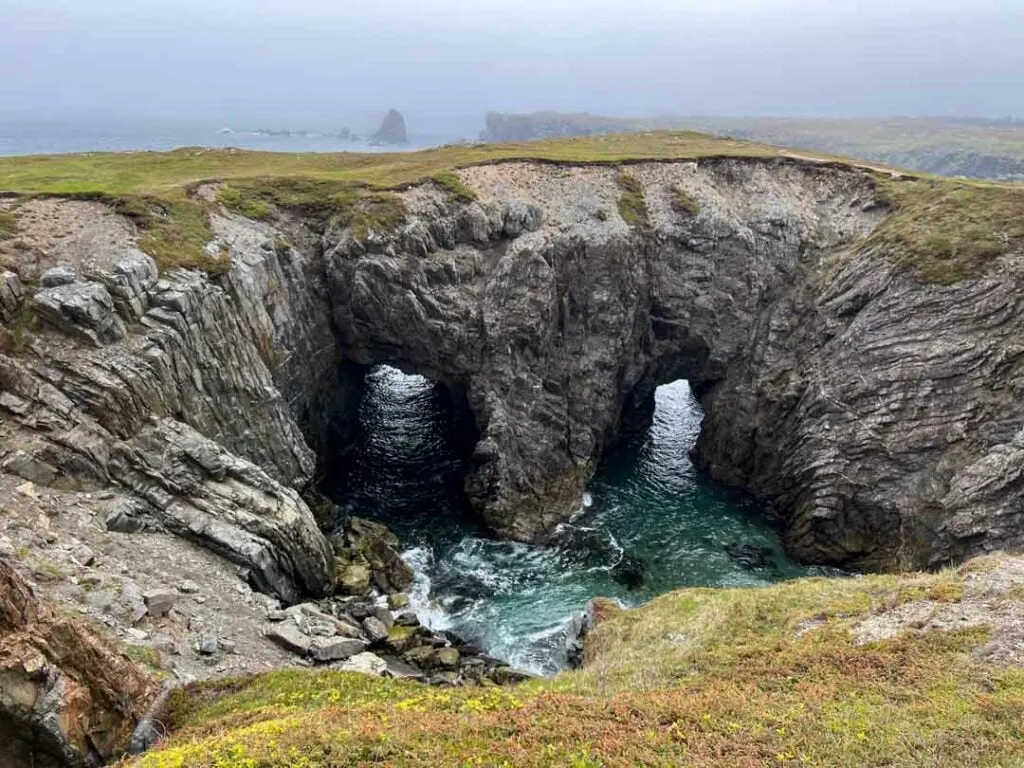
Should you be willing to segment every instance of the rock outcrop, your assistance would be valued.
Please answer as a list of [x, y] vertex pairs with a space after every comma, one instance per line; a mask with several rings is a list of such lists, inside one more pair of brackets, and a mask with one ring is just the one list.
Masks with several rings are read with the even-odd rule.
[[[118, 487], [133, 498], [109, 517], [113, 529], [152, 526], [193, 539], [247, 568], [253, 584], [290, 602], [328, 592], [339, 575], [330, 546], [303, 498], [322, 459], [344, 443], [365, 367], [388, 362], [448, 385], [473, 413], [479, 435], [464, 488], [485, 521], [502, 536], [537, 542], [578, 509], [584, 485], [623, 424], [649, 413], [657, 385], [686, 377], [708, 412], [696, 459], [712, 476], [775, 501], [793, 554], [810, 561], [882, 568], [936, 563], [1024, 541], [1017, 469], [1024, 447], [1024, 407], [1019, 405], [1021, 309], [1012, 255], [993, 265], [988, 276], [940, 287], [895, 268], [866, 239], [886, 215], [869, 171], [795, 159], [708, 159], [698, 162], [643, 162], [623, 169], [516, 162], [478, 166], [457, 173], [476, 198], [430, 183], [396, 192], [406, 217], [397, 226], [349, 227], [278, 210], [272, 223], [214, 214], [215, 249], [230, 252], [233, 268], [220, 278], [180, 269], [161, 273], [137, 247], [130, 224], [96, 203], [36, 199], [21, 206], [18, 225], [30, 249], [15, 273], [3, 272], [0, 305], [6, 318], [30, 315], [36, 329], [14, 351], [0, 351], [0, 467], [34, 481], [74, 488]], [[365, 590], [377, 565], [348, 551], [347, 590]], [[57, 230], [70, 232], [75, 243], [30, 247]]]
[[0, 764], [11, 768], [56, 766], [65, 767], [92, 766], [115, 758], [127, 751], [136, 722], [145, 715], [162, 688], [158, 681], [83, 624], [63, 617], [38, 601], [28, 586], [6, 561], [0, 559]]
[[[1021, 545], [1024, 531], [1014, 471], [1024, 414], [1014, 394], [1020, 374], [1020, 295], [1010, 261], [984, 278], [939, 287], [895, 267], [863, 243], [884, 216], [869, 173], [844, 167], [780, 161], [710, 160], [697, 163], [649, 163], [630, 166], [646, 204], [646, 220], [631, 228], [615, 212], [622, 193], [616, 170], [507, 164], [467, 169], [461, 177], [479, 196], [473, 204], [455, 204], [422, 188], [405, 194], [411, 218], [392, 238], [357, 244], [346, 232], [328, 232], [327, 265], [336, 324], [344, 353], [364, 364], [390, 362], [464, 389], [481, 433], [465, 488], [487, 522], [504, 536], [536, 541], [576, 510], [584, 484], [624, 418], [650, 407], [656, 385], [687, 377], [708, 412], [696, 459], [714, 477], [776, 501], [793, 554], [808, 561], [878, 568], [935, 564], [993, 547]], [[679, 206], [679, 192], [695, 204]]]
[[384, 117], [378, 129], [371, 137], [370, 142], [377, 145], [403, 145], [408, 143], [405, 119], [401, 112], [392, 108]]
[[[18, 305], [11, 312], [30, 312], [37, 328], [20, 353], [0, 354], [0, 410], [7, 436], [0, 450], [0, 465], [29, 479], [57, 482], [63, 487], [94, 489], [116, 484], [134, 496], [113, 518], [113, 527], [154, 527], [189, 537], [249, 569], [253, 585], [289, 601], [328, 591], [333, 571], [333, 555], [310, 510], [298, 494], [314, 476], [317, 449], [327, 445], [339, 415], [353, 410], [337, 353], [321, 275], [308, 267], [306, 252], [287, 243], [282, 232], [235, 219], [216, 219], [218, 247], [231, 251], [232, 272], [216, 282], [197, 272], [178, 270], [159, 276], [151, 258], [136, 248], [130, 225], [99, 204], [50, 200], [26, 204], [21, 213], [26, 242], [43, 241], [54, 231], [70, 232], [66, 242], [40, 249], [40, 262], [24, 257], [21, 280], [4, 279]], [[33, 292], [22, 287], [23, 280], [50, 284]], [[63, 278], [54, 280], [52, 265], [68, 268]], [[298, 227], [293, 234], [297, 243], [310, 236]]]

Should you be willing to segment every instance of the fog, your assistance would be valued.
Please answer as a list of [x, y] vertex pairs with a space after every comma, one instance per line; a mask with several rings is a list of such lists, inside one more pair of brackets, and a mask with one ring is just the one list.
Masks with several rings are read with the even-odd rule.
[[897, 115], [991, 116], [1024, 115], [1024, 3], [1019, 0], [650, 0], [574, 2], [570, 0], [292, 0], [286, 3], [263, 0], [0, 0], [0, 122], [75, 121], [100, 124], [178, 122], [321, 129], [349, 126], [365, 131], [392, 105], [404, 111], [412, 129], [476, 133], [486, 110], [527, 111], [546, 109], [638, 116], [665, 114], [719, 115], [870, 116]]

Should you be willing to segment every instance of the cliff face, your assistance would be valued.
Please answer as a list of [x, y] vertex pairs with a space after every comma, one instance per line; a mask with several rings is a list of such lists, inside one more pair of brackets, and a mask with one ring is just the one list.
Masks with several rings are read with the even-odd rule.
[[455, 201], [449, 190], [429, 183], [399, 192], [407, 214], [399, 227], [350, 229], [277, 212], [273, 224], [215, 214], [212, 248], [230, 252], [233, 268], [220, 278], [177, 269], [161, 276], [137, 246], [131, 225], [97, 203], [49, 200], [26, 201], [16, 215], [26, 247], [17, 268], [0, 279], [0, 307], [7, 329], [0, 355], [0, 468], [38, 484], [112, 491], [103, 511], [113, 531], [148, 525], [190, 538], [246, 567], [255, 586], [289, 600], [328, 589], [333, 563], [329, 548], [300, 492], [313, 481], [318, 461], [342, 444], [358, 401], [361, 366], [387, 362], [431, 377], [464, 394], [480, 433], [466, 481], [466, 492], [487, 522], [503, 536], [537, 541], [577, 510], [585, 482], [625, 420], [644, 416], [658, 384], [687, 377], [708, 411], [696, 458], [715, 477], [777, 501], [793, 554], [814, 561], [882, 567], [935, 562], [1022, 541], [1019, 480], [1024, 411], [1019, 404], [1019, 294], [1009, 262], [986, 278], [937, 287], [897, 272], [862, 243], [885, 216], [867, 172], [839, 166], [782, 160], [712, 159], [692, 163], [635, 163], [626, 170], [508, 162], [458, 172], [478, 200]]
[[335, 318], [343, 350], [361, 363], [389, 362], [465, 388], [481, 432], [465, 487], [486, 520], [505, 537], [539, 539], [577, 509], [583, 486], [623, 419], [649, 407], [655, 386], [679, 378], [690, 379], [709, 414], [695, 456], [711, 476], [777, 501], [792, 552], [808, 561], [882, 567], [935, 563], [992, 547], [1020, 545], [1021, 515], [1014, 484], [1023, 414], [1013, 393], [1018, 371], [1019, 302], [1013, 273], [941, 287], [895, 272], [880, 255], [857, 245], [884, 218], [868, 176], [856, 170], [772, 161], [728, 160], [629, 166], [646, 204], [646, 221], [630, 228], [616, 211], [624, 185], [613, 169], [506, 164], [469, 169], [461, 176], [480, 196], [474, 205], [454, 205], [426, 188], [405, 193], [411, 221], [398, 234], [357, 244], [344, 232], [328, 232], [327, 264]]
[[317, 463], [312, 449], [323, 431], [310, 429], [308, 443], [298, 424], [331, 424], [332, 403], [344, 394], [320, 274], [275, 232], [238, 220], [216, 219], [217, 241], [210, 247], [230, 249], [235, 265], [217, 284], [201, 273], [178, 270], [159, 279], [153, 261], [135, 247], [131, 226], [98, 204], [67, 201], [37, 201], [21, 208], [22, 237], [29, 246], [17, 280], [8, 272], [8, 282], [21, 284], [21, 305], [7, 326], [25, 337], [25, 348], [0, 355], [0, 406], [3, 410], [0, 467], [34, 482], [88, 490], [113, 486], [127, 493], [109, 515], [115, 528], [159, 527], [193, 539], [249, 568], [256, 586], [287, 599], [326, 588], [333, 563], [329, 549], [310, 512], [297, 493], [312, 477]]

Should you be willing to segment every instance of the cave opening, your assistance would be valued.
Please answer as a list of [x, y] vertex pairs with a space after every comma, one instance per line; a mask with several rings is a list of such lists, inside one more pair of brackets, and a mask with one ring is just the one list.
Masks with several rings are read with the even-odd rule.
[[383, 364], [365, 368], [360, 390], [357, 415], [344, 449], [333, 454], [326, 464], [320, 490], [339, 505], [338, 525], [345, 516], [365, 517], [384, 523], [407, 545], [419, 545], [479, 527], [463, 490], [469, 459], [478, 436], [474, 418], [461, 389]]
[[716, 483], [696, 466], [691, 455], [701, 431], [704, 415], [698, 396], [702, 390], [683, 378], [666, 377], [658, 387], [648, 387], [624, 409], [619, 437], [605, 453], [588, 491], [594, 512], [582, 517], [579, 524], [586, 524], [593, 513], [614, 536], [622, 550], [623, 564], [611, 574], [636, 595], [648, 597], [683, 586], [751, 586], [807, 574], [808, 569], [787, 557], [770, 505], [741, 491]]
[[568, 620], [594, 596], [610, 596], [633, 605], [680, 586], [737, 586], [762, 584], [809, 572], [788, 559], [762, 504], [713, 483], [696, 470], [689, 455], [700, 430], [703, 413], [687, 381], [678, 380], [651, 390], [624, 414], [624, 433], [603, 458], [578, 514], [542, 546], [494, 539], [485, 531], [466, 498], [463, 485], [478, 432], [463, 390], [381, 364], [366, 371], [355, 440], [327, 475], [323, 488], [345, 514], [383, 521], [399, 538], [416, 573], [410, 604], [427, 626], [454, 631], [522, 669], [551, 674], [566, 665], [565, 644]]

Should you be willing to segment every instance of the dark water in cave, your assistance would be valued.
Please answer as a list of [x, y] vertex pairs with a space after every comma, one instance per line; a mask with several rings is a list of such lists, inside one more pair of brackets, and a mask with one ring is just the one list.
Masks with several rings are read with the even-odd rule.
[[[563, 667], [566, 621], [594, 596], [611, 596], [633, 605], [680, 586], [753, 586], [820, 572], [787, 559], [775, 530], [757, 502], [714, 485], [697, 473], [687, 454], [698, 436], [702, 414], [685, 381], [658, 388], [653, 422], [647, 432], [626, 439], [604, 462], [591, 484], [579, 518], [563, 526], [551, 545], [538, 547], [489, 539], [473, 521], [460, 494], [472, 417], [454, 404], [445, 388], [382, 365], [369, 373], [360, 413], [361, 438], [332, 485], [345, 513], [383, 521], [399, 536], [418, 575], [411, 599], [421, 621], [437, 629], [452, 629], [481, 643], [489, 652], [531, 672], [548, 673]], [[756, 548], [744, 559], [735, 547]]]

